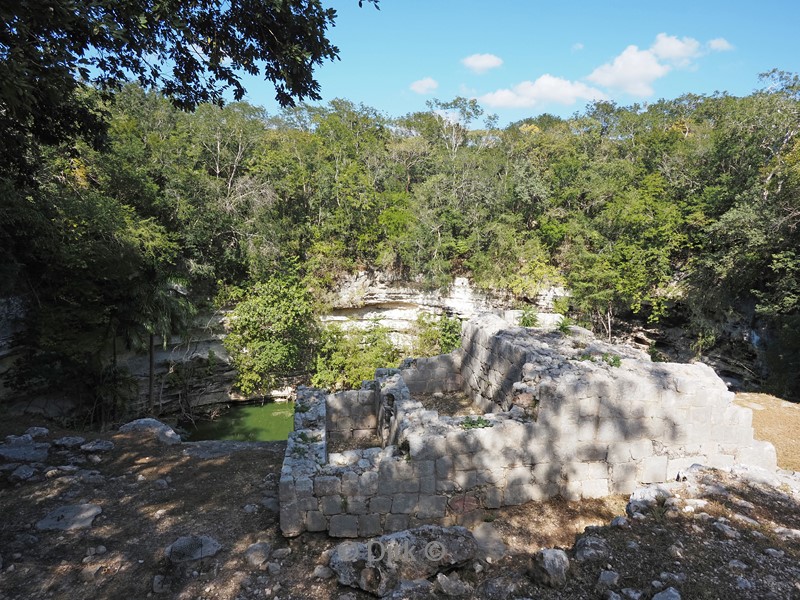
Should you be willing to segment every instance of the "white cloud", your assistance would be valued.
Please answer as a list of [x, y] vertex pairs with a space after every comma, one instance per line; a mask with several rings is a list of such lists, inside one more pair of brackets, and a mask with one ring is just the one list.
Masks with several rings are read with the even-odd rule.
[[677, 66], [684, 67], [689, 65], [692, 59], [698, 57], [701, 53], [701, 46], [700, 42], [693, 38], [685, 37], [680, 39], [675, 36], [671, 36], [664, 33], [660, 33], [656, 36], [656, 40], [651, 49], [652, 53], [658, 58], [676, 64]]
[[580, 42], [577, 42], [573, 44], [571, 48], [573, 52], [575, 52], [580, 51], [584, 49], [584, 44]]
[[409, 86], [411, 90], [418, 94], [423, 94], [421, 95], [429, 94], [436, 90], [439, 86], [439, 83], [434, 79], [430, 77], [427, 77], [422, 79], [415, 81]]
[[630, 45], [610, 63], [602, 65], [594, 70], [587, 78], [590, 81], [608, 88], [621, 90], [635, 96], [649, 96], [653, 94], [652, 82], [664, 76], [671, 70], [670, 66], [660, 63], [652, 50], [640, 50], [636, 45]]
[[479, 100], [486, 105], [497, 108], [511, 108], [532, 107], [540, 104], [551, 103], [558, 103], [568, 105], [573, 104], [578, 100], [599, 100], [608, 98], [604, 93], [581, 82], [576, 82], [546, 74], [540, 77], [535, 81], [524, 81], [510, 89], [501, 89], [481, 96]]
[[491, 69], [499, 67], [503, 64], [503, 60], [497, 56], [492, 54], [474, 54], [465, 58], [461, 61], [468, 69], [476, 73], [481, 74], [486, 72]]
[[734, 49], [734, 46], [724, 38], [717, 38], [710, 40], [707, 44], [710, 50], [715, 51], [730, 51]]

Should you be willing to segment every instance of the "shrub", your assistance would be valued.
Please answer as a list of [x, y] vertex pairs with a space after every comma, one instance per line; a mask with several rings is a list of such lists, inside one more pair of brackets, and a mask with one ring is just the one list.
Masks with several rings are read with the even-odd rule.
[[463, 419], [461, 423], [461, 427], [466, 430], [473, 429], [477, 429], [491, 427], [494, 425], [482, 416], [474, 417], [468, 416]]
[[431, 315], [422, 312], [417, 319], [416, 328], [416, 338], [411, 352], [418, 357], [434, 356], [451, 352], [460, 347], [462, 323], [457, 317], [449, 317], [442, 315], [437, 319]]
[[335, 390], [358, 388], [362, 381], [374, 378], [375, 369], [394, 365], [398, 362], [400, 353], [391, 341], [389, 329], [375, 324], [365, 330], [359, 329], [345, 330], [336, 325], [331, 325], [322, 330], [312, 381], [314, 386]]
[[570, 328], [572, 325], [572, 320], [565, 316], [561, 320], [558, 325], [558, 329], [562, 334], [566, 335], [570, 335]]
[[224, 343], [237, 370], [236, 387], [245, 395], [266, 394], [275, 383], [277, 378], [308, 369], [317, 330], [316, 321], [313, 314], [311, 297], [296, 275], [291, 273], [276, 276], [265, 282], [257, 284], [244, 294], [244, 298], [232, 311], [230, 319], [230, 331]]
[[538, 327], [539, 323], [538, 313], [534, 307], [526, 307], [523, 311], [519, 322], [520, 326], [525, 327]]

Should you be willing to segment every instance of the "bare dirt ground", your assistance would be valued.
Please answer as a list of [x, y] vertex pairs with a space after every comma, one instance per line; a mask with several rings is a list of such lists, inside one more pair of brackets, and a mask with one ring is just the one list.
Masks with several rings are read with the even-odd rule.
[[[83, 452], [51, 449], [46, 464], [57, 466], [71, 462], [98, 475], [82, 478], [68, 475], [17, 482], [9, 481], [9, 471], [0, 472], [0, 600], [147, 598], [245, 600], [265, 598], [365, 600], [369, 595], [313, 576], [315, 566], [324, 562], [323, 553], [338, 542], [322, 534], [305, 534], [289, 541], [279, 534], [276, 496], [284, 443], [270, 443], [209, 459], [185, 452], [187, 444], [163, 447], [142, 434], [96, 434], [67, 431], [32, 418], [1, 418], [0, 436], [23, 433], [29, 426], [45, 425], [52, 429], [45, 442], [67, 434], [114, 441], [114, 449], [93, 459]], [[620, 588], [639, 589], [647, 600], [656, 593], [650, 582], [668, 572], [684, 573], [685, 579], [678, 587], [685, 598], [800, 598], [800, 541], [779, 539], [773, 531], [778, 526], [800, 530], [800, 507], [787, 495], [766, 493], [760, 486], [737, 486], [732, 494], [711, 499], [705, 511], [715, 517], [745, 512], [760, 523], [754, 533], [732, 520], [730, 525], [741, 532], [741, 540], [726, 539], [707, 522], [688, 513], [670, 517], [660, 511], [626, 529], [607, 527], [613, 516], [624, 514], [626, 499], [618, 496], [595, 501], [569, 502], [560, 499], [497, 510], [475, 511], [472, 525], [489, 523], [506, 545], [509, 554], [500, 560], [462, 568], [461, 577], [475, 587], [473, 598], [601, 598], [595, 587], [600, 570], [610, 568], [621, 574]], [[525, 573], [531, 556], [542, 547], [570, 548], [587, 526], [595, 526], [613, 549], [609, 558], [597, 563], [573, 563], [567, 586], [560, 591], [534, 585]], [[800, 412], [769, 396], [740, 394], [736, 402], [765, 406], [753, 411], [757, 437], [775, 442], [783, 468], [797, 468], [800, 457]], [[92, 502], [104, 510], [90, 529], [68, 532], [37, 530], [34, 525], [56, 506]], [[163, 550], [178, 537], [191, 534], [212, 536], [224, 547], [215, 557], [184, 567], [172, 566]], [[243, 553], [255, 541], [269, 541], [276, 549], [290, 549], [290, 554], [273, 560], [281, 569], [273, 573], [249, 566]], [[436, 398], [446, 415], [463, 409], [458, 398]], [[164, 577], [163, 591], [155, 595], [152, 584], [156, 576]], [[734, 572], [728, 565], [734, 559], [744, 562], [745, 572]], [[737, 587], [740, 574], [755, 584], [750, 590]], [[784, 553], [781, 558], [769, 558], [763, 553], [768, 547]]]
[[427, 409], [436, 410], [443, 416], [464, 416], [481, 414], [481, 412], [466, 394], [459, 392], [447, 392], [449, 393], [427, 394], [417, 394], [413, 397], [422, 403]]

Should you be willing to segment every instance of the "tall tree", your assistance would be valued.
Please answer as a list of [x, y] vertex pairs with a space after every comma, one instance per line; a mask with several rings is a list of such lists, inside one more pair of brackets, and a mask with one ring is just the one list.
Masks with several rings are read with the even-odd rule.
[[[104, 118], [85, 97], [83, 83], [90, 83], [102, 90], [116, 90], [124, 81], [136, 80], [143, 86], [160, 88], [182, 108], [192, 108], [203, 102], [221, 103], [226, 89], [239, 101], [245, 93], [240, 74], [262, 76], [275, 85], [277, 101], [284, 107], [304, 98], [319, 99], [319, 85], [312, 72], [319, 63], [338, 58], [338, 48], [327, 39], [327, 30], [335, 24], [336, 10], [324, 7], [320, 0], [244, 0], [239, 2], [171, 0], [36, 0], [28, 2], [6, 1], [0, 3], [0, 136], [4, 141], [1, 163], [24, 160], [29, 138], [47, 143], [62, 141], [80, 133], [99, 143]], [[366, 0], [377, 6], [379, 0]]]

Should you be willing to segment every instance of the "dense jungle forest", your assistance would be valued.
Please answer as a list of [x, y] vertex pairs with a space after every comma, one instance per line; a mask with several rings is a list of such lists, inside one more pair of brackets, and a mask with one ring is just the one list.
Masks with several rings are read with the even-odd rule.
[[[122, 347], [147, 347], [163, 336], [180, 332], [200, 309], [235, 306], [228, 344], [240, 373], [239, 387], [248, 394], [264, 389], [275, 375], [295, 371], [331, 372], [338, 361], [364, 347], [341, 333], [321, 333], [314, 320], [342, 275], [365, 269], [379, 270], [444, 289], [456, 276], [466, 276], [481, 288], [511, 292], [523, 309], [547, 286], [562, 285], [572, 294], [561, 309], [602, 336], [614, 336], [620, 320], [673, 321], [688, 329], [698, 356], [731, 339], [731, 323], [759, 334], [765, 388], [784, 397], [800, 397], [800, 78], [776, 71], [763, 76], [763, 87], [746, 97], [689, 95], [644, 105], [597, 102], [566, 120], [546, 113], [501, 127], [474, 100], [430, 101], [429, 110], [394, 118], [342, 98], [323, 106], [302, 104], [271, 115], [251, 103], [203, 104], [182, 112], [161, 94], [130, 84], [112, 98], [83, 88], [85, 107], [108, 122], [103, 143], [91, 145], [78, 137], [26, 146], [24, 157], [5, 151], [0, 179], [0, 265], [3, 297], [19, 299], [24, 304], [23, 356], [8, 382], [24, 390], [65, 389], [92, 402], [124, 402], [124, 377], [115, 362]], [[452, 325], [443, 320], [437, 326], [452, 339]], [[377, 354], [392, 357], [392, 347]]]

